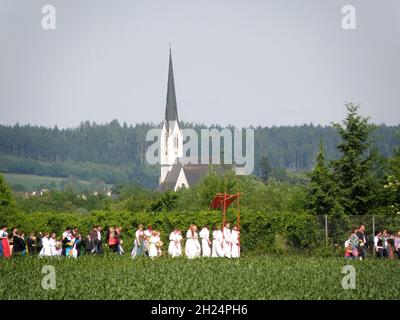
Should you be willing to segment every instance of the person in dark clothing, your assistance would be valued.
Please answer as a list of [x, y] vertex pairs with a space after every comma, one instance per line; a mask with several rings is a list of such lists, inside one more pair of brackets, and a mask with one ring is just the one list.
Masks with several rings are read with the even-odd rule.
[[101, 226], [96, 225], [90, 233], [89, 236], [90, 234], [92, 249], [92, 253], [102, 253], [102, 249]]
[[25, 235], [24, 233], [20, 233], [18, 240], [19, 248], [22, 255], [23, 256], [27, 255], [26, 254], [26, 246]]
[[98, 241], [99, 243], [97, 230], [98, 226], [96, 224], [91, 232], [90, 231], [89, 237], [90, 235], [91, 245], [92, 249], [91, 250], [92, 253], [98, 253]]
[[62, 242], [62, 251], [61, 255], [64, 256], [66, 256], [67, 243], [71, 241], [72, 232], [72, 228], [71, 227], [67, 227], [65, 231], [63, 232], [62, 237], [61, 244]]
[[86, 238], [82, 240], [82, 244], [81, 249], [83, 246], [84, 252], [85, 254], [89, 254], [92, 253], [92, 248], [93, 250], [90, 237], [88, 234], [87, 238]]
[[19, 233], [17, 228], [15, 228], [12, 230], [12, 234], [13, 252], [15, 254], [17, 254], [22, 251], [21, 250], [19, 240]]
[[43, 238], [42, 232], [39, 232], [37, 235], [36, 239], [35, 244], [36, 253], [39, 254], [41, 251], [43, 246], [42, 243], [42, 236]]
[[383, 258], [389, 258], [389, 242], [390, 236], [389, 232], [385, 229], [384, 231], [383, 229], [382, 238], [383, 256]]
[[82, 250], [82, 238], [80, 234], [78, 232], [75, 237], [76, 248], [75, 246], [75, 248], [77, 252], [77, 256], [78, 258], [81, 254]]
[[363, 225], [362, 224], [356, 233], [357, 238], [358, 236], [359, 242], [359, 249], [358, 247], [359, 256], [361, 260], [366, 258], [368, 250], [368, 237], [365, 233], [365, 226]]
[[33, 234], [31, 233], [28, 238], [27, 241], [28, 253], [29, 255], [33, 255], [35, 252], [35, 240], [36, 240]]

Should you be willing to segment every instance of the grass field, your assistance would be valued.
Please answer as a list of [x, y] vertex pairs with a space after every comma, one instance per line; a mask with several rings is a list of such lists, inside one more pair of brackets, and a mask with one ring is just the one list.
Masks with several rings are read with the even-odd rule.
[[[153, 261], [147, 258], [133, 260], [128, 256], [86, 256], [75, 260], [68, 258], [39, 259], [36, 255], [31, 257], [16, 257], [10, 260], [0, 259], [0, 299], [183, 299], [400, 299], [400, 263], [396, 261], [386, 261], [374, 260], [349, 262], [341, 258], [324, 258], [251, 256], [243, 257], [238, 260], [216, 259], [206, 259], [188, 260], [184, 258], [173, 259], [163, 258]], [[356, 289], [343, 289], [341, 283], [343, 277], [342, 268], [347, 264], [352, 264], [356, 270]], [[44, 275], [41, 268], [46, 265], [54, 266], [56, 273], [56, 289], [45, 290], [40, 286]]]
[[25, 174], [3, 173], [1, 173], [4, 177], [7, 183], [11, 186], [16, 185], [18, 184], [23, 186], [29, 191], [33, 190], [34, 188], [39, 186], [43, 184], [50, 184], [54, 182], [54, 183], [58, 189], [59, 188], [62, 181], [66, 179], [62, 178], [52, 177]]

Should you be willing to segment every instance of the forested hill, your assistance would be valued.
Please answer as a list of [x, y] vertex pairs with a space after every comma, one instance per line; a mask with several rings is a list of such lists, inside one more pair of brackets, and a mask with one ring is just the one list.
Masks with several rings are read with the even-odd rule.
[[[99, 178], [111, 184], [121, 180], [135, 181], [147, 186], [154, 186], [157, 182], [158, 170], [151, 168], [146, 168], [145, 156], [146, 146], [145, 138], [147, 131], [156, 126], [153, 124], [121, 125], [116, 119], [106, 124], [98, 124], [86, 122], [80, 124], [77, 128], [69, 129], [50, 128], [26, 125], [22, 126], [18, 125], [10, 126], [0, 125], [0, 171], [60, 176], [76, 175], [82, 178]], [[328, 126], [300, 125], [302, 126], [255, 127], [255, 174], [257, 174], [261, 157], [267, 156], [272, 167], [286, 168], [292, 170], [307, 170], [313, 167], [320, 139], [323, 138], [327, 159], [337, 158], [338, 154], [336, 147], [340, 140], [335, 128]], [[379, 125], [374, 133], [376, 146], [384, 156], [390, 156], [394, 147], [400, 143], [397, 134], [400, 130], [400, 126], [391, 126]], [[183, 123], [181, 127], [199, 130], [205, 126]]]

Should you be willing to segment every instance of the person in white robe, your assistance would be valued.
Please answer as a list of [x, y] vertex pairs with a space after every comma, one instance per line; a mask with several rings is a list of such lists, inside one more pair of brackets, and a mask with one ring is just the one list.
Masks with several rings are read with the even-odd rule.
[[154, 230], [150, 238], [149, 247], [149, 257], [153, 259], [156, 257], [157, 257], [158, 253], [157, 243], [160, 241], [157, 231]]
[[204, 228], [200, 231], [199, 235], [201, 239], [202, 249], [202, 256], [205, 257], [210, 257], [211, 253], [210, 243], [211, 245], [210, 237], [210, 233], [207, 225], [203, 227]]
[[52, 233], [50, 238], [48, 240], [49, 245], [50, 249], [50, 255], [53, 256], [58, 256], [59, 254], [57, 249], [57, 245], [56, 234], [54, 233]]
[[168, 254], [172, 257], [177, 257], [182, 255], [181, 242], [182, 238], [181, 231], [177, 229], [175, 229], [170, 235], [169, 239], [170, 241], [168, 249]]
[[44, 233], [44, 235], [42, 239], [42, 248], [39, 254], [39, 257], [50, 257], [51, 255], [51, 250], [49, 240], [49, 233]]
[[198, 240], [197, 227], [196, 225], [192, 225], [188, 230], [186, 236], [187, 240], [186, 241], [185, 254], [187, 258], [192, 259], [200, 257], [201, 252], [201, 248], [200, 244]]
[[232, 252], [232, 258], [239, 258], [240, 256], [240, 234], [237, 226], [234, 226], [231, 234]]
[[212, 257], [222, 257], [224, 256], [223, 243], [223, 237], [222, 232], [219, 226], [215, 227], [213, 232], [212, 249]]
[[161, 236], [160, 231], [157, 231], [157, 236], [156, 234], [157, 240], [158, 240], [156, 244], [157, 250], [157, 254], [158, 256], [162, 256], [162, 250], [163, 242], [161, 240]]
[[151, 240], [152, 235], [153, 231], [151, 226], [147, 226], [149, 227], [144, 231], [144, 246], [145, 254], [149, 255], [149, 251]]
[[144, 235], [143, 226], [141, 223], [138, 227], [138, 229], [135, 233], [134, 247], [133, 248], [131, 253], [131, 257], [133, 258], [143, 256], [145, 251], [145, 246]]
[[223, 241], [224, 256], [228, 258], [231, 258], [231, 251], [232, 247], [231, 242], [231, 233], [230, 224], [228, 221], [226, 224], [225, 222], [225, 226], [223, 229]]

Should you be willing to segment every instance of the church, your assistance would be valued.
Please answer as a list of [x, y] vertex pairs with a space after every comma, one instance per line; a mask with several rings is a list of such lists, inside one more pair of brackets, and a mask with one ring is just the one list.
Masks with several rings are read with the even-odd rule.
[[[163, 122], [160, 140], [160, 161], [161, 169], [159, 183], [157, 190], [162, 192], [170, 190], [176, 191], [181, 188], [190, 188], [196, 184], [210, 172], [210, 164], [184, 164], [179, 160], [183, 158], [183, 134], [179, 124], [176, 98], [172, 59], [172, 54], [170, 48], [169, 57], [169, 65], [165, 117]], [[218, 166], [215, 170], [218, 174], [222, 174], [228, 170], [232, 169], [232, 166], [223, 165], [225, 166]]]

